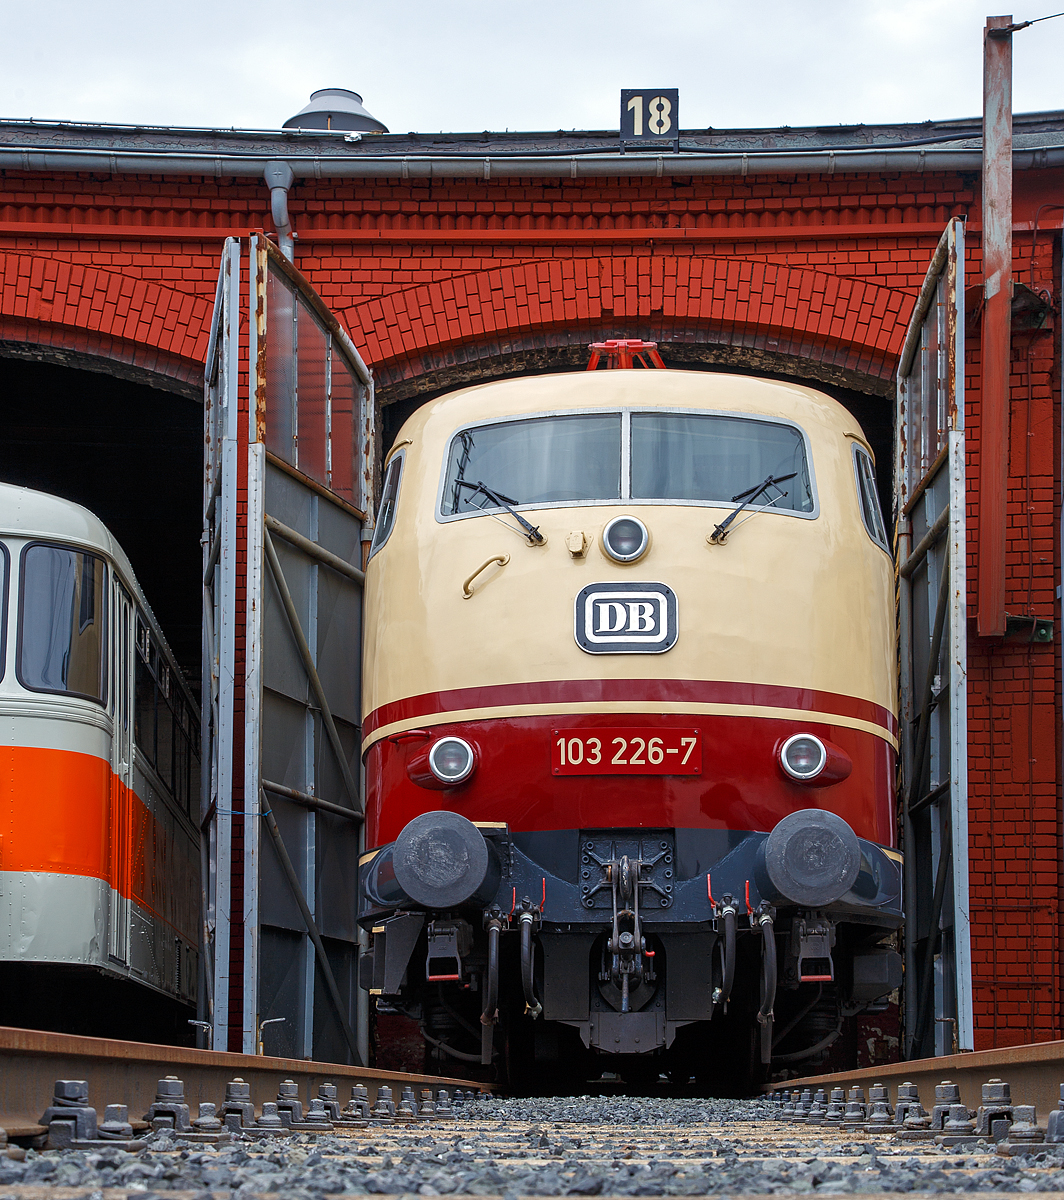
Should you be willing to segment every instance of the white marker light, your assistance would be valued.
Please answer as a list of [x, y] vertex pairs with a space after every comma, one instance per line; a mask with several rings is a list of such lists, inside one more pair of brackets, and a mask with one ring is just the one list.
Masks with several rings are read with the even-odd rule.
[[824, 769], [827, 764], [828, 756], [826, 748], [819, 738], [812, 734], [795, 734], [787, 739], [781, 748], [779, 757], [782, 768], [791, 777], [802, 782], [807, 782], [816, 778]]
[[471, 745], [462, 738], [452, 736], [441, 739], [434, 743], [429, 752], [428, 761], [430, 769], [435, 777], [442, 783], [449, 785], [461, 783], [471, 775], [475, 766], [475, 754]]

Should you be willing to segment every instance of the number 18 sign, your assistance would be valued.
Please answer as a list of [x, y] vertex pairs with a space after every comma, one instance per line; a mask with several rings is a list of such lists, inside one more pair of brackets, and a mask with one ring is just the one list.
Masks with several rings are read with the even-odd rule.
[[658, 142], [666, 140], [676, 143], [679, 134], [678, 89], [621, 89], [620, 136], [621, 142]]

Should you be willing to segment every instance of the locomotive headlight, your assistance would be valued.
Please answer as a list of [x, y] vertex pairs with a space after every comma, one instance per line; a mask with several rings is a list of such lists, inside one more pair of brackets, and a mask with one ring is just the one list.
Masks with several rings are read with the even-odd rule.
[[611, 520], [605, 527], [602, 534], [603, 546], [607, 554], [617, 562], [633, 562], [644, 554], [649, 544], [649, 533], [644, 524], [633, 516], [619, 516]]
[[453, 736], [440, 739], [431, 746], [428, 756], [428, 765], [435, 778], [445, 785], [456, 785], [466, 780], [473, 772], [476, 760], [472, 746], [462, 738]]
[[828, 756], [826, 748], [819, 738], [810, 734], [796, 734], [786, 740], [780, 750], [780, 762], [783, 769], [790, 777], [801, 782], [807, 782], [817, 778], [827, 764]]
[[853, 763], [846, 751], [832, 742], [808, 733], [800, 733], [791, 736], [778, 747], [778, 756], [781, 769], [791, 779], [798, 783], [815, 786], [819, 788], [838, 783], [848, 778], [853, 769]]

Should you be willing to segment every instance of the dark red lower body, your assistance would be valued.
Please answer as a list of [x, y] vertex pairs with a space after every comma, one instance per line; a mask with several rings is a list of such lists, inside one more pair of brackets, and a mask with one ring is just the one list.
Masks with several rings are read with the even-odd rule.
[[[895, 750], [885, 738], [865, 730], [798, 719], [727, 715], [627, 713], [504, 717], [446, 724], [381, 739], [367, 751], [367, 849], [392, 842], [410, 819], [427, 810], [450, 809], [475, 822], [506, 822], [513, 832], [603, 828], [671, 828], [769, 831], [785, 816], [803, 808], [820, 807], [844, 818], [859, 837], [889, 848], [895, 845], [894, 798]], [[632, 728], [701, 730], [702, 772], [696, 775], [559, 775], [552, 773], [552, 735], [554, 730], [601, 731]], [[847, 779], [822, 787], [799, 784], [785, 775], [778, 762], [778, 748], [787, 737], [807, 731], [835, 744], [852, 760], [853, 768]], [[462, 736], [475, 747], [479, 764], [471, 778], [459, 787], [433, 791], [410, 780], [406, 764], [428, 741], [450, 734]]]

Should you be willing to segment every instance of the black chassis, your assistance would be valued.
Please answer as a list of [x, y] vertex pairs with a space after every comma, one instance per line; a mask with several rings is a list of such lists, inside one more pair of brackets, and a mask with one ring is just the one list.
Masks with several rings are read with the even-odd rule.
[[[826, 954], [842, 928], [831, 969], [854, 1011], [898, 986], [898, 955], [878, 944], [901, 925], [901, 864], [877, 844], [859, 838], [862, 865], [854, 885], [838, 902], [815, 911], [805, 910], [774, 894], [758, 853], [769, 835], [760, 832], [687, 829], [595, 829], [513, 833], [500, 824], [480, 829], [501, 862], [501, 883], [487, 906], [434, 914], [401, 899], [379, 869], [389, 847], [382, 847], [360, 867], [359, 922], [373, 933], [373, 948], [361, 963], [360, 985], [382, 999], [415, 1000], [431, 977], [426, 938], [449, 945], [459, 962], [449, 981], [468, 977], [475, 989], [485, 960], [482, 927], [492, 918], [515, 930], [522, 911], [532, 914], [541, 956], [536, 975], [544, 1019], [576, 1027], [585, 1046], [609, 1054], [643, 1054], [671, 1045], [680, 1027], [712, 1018], [719, 1002], [721, 913], [729, 905], [736, 910], [740, 938], [758, 932], [758, 914], [771, 912], [781, 952], [779, 987], [794, 989], [801, 981], [799, 932], [823, 933], [819, 944]], [[615, 921], [610, 867], [625, 858], [638, 863], [635, 889], [650, 978], [623, 1003], [609, 980], [609, 940]]]

